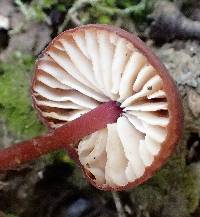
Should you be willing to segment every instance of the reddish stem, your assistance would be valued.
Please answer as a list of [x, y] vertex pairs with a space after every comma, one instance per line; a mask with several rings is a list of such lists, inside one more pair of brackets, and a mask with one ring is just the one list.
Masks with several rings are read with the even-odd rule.
[[101, 105], [89, 112], [57, 129], [51, 133], [46, 135], [37, 137], [32, 139], [33, 140], [26, 141], [13, 145], [6, 149], [0, 150], [0, 171], [3, 171], [14, 168], [19, 165], [24, 163], [35, 159], [45, 154], [58, 149], [62, 148], [66, 148], [67, 145], [74, 144], [78, 142], [79, 140], [92, 133], [98, 130], [105, 128], [108, 123], [114, 123], [120, 115], [122, 111], [120, 107], [115, 102], [111, 101]]

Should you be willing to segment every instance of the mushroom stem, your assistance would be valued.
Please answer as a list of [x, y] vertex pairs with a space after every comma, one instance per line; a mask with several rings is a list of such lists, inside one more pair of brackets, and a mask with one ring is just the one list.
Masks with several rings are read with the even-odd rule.
[[92, 133], [96, 131], [106, 127], [107, 124], [116, 122], [122, 111], [118, 104], [113, 101], [109, 101], [111, 102], [104, 103], [99, 106], [91, 111], [72, 121], [46, 135], [37, 137], [30, 140], [26, 141], [13, 145], [8, 148], [4, 149], [0, 151], [0, 171], [4, 171], [7, 170], [12, 169], [22, 164], [35, 159], [41, 156], [57, 149], [64, 148], [68, 145], [72, 144], [76, 144], [79, 140]]

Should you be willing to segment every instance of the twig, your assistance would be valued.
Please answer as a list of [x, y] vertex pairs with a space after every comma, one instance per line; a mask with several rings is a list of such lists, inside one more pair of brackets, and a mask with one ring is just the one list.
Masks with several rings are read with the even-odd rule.
[[142, 0], [141, 2], [136, 5], [131, 6], [124, 9], [120, 9], [116, 7], [115, 8], [111, 7], [107, 7], [102, 5], [97, 5], [99, 4], [94, 5], [100, 12], [105, 13], [111, 16], [114, 15], [123, 16], [121, 17], [127, 16], [132, 13], [135, 13], [139, 11], [144, 10], [146, 6], [146, 1], [148, 0]]
[[76, 25], [80, 25], [83, 24], [78, 18], [78, 10], [79, 10], [85, 6], [85, 5], [90, 4], [91, 4], [91, 5], [96, 3], [100, 0], [77, 0], [68, 11], [68, 12], [63, 23], [59, 28], [59, 32], [62, 32], [66, 27], [70, 20]]
[[83, 24], [83, 22], [81, 22], [78, 18], [78, 13], [77, 12], [71, 15], [71, 21], [77, 26], [79, 26]]
[[120, 198], [117, 192], [112, 192], [112, 194], [116, 207], [118, 213], [118, 217], [126, 217], [123, 207], [121, 203]]
[[156, 5], [156, 6], [153, 13], [149, 16], [153, 21], [150, 27], [150, 29], [149, 33], [150, 37], [160, 42], [168, 41], [176, 38], [183, 39], [196, 39], [200, 40], [200, 22], [198, 21], [194, 21], [186, 17], [179, 9], [174, 3], [166, 1], [159, 1]]
[[9, 35], [12, 36], [20, 33], [24, 31], [25, 29], [26, 24], [27, 24], [26, 20], [23, 21], [23, 22], [18, 25], [13, 29], [9, 30]]

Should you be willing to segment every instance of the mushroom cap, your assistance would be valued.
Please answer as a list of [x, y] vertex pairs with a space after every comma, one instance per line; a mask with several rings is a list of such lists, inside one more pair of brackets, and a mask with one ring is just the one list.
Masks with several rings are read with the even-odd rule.
[[101, 190], [124, 190], [137, 186], [151, 177], [166, 161], [172, 152], [181, 135], [183, 120], [181, 101], [175, 84], [165, 67], [146, 45], [137, 37], [119, 28], [106, 25], [95, 24], [82, 26], [63, 32], [54, 39], [41, 54], [36, 63], [35, 74], [32, 85], [32, 96], [34, 106], [37, 110], [42, 121], [51, 128], [56, 128], [74, 119], [96, 107], [101, 103], [111, 100], [118, 101], [123, 109], [123, 113], [114, 124], [108, 124], [107, 128], [96, 132], [82, 139], [79, 143], [67, 147], [70, 154], [79, 164], [90, 183]]

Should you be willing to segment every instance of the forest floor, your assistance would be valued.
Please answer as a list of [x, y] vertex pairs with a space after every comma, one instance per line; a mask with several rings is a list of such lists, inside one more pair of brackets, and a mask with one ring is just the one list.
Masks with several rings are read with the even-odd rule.
[[34, 63], [36, 58], [47, 44], [60, 32], [65, 29], [88, 23], [100, 23], [116, 25], [136, 34], [148, 45], [163, 62], [176, 82], [181, 94], [184, 111], [184, 128], [183, 137], [175, 152], [166, 165], [153, 177], [144, 184], [132, 190], [118, 193], [102, 192], [93, 188], [83, 178], [80, 171], [68, 157], [64, 150], [47, 155], [36, 161], [19, 168], [15, 171], [9, 171], [0, 175], [0, 217], [105, 217], [110, 216], [117, 217], [200, 217], [200, 81], [200, 4], [198, 0], [178, 0], [170, 1], [156, 0], [126, 1], [114, 0], [60, 0], [0, 0], [0, 148], [5, 147], [9, 144], [34, 137], [48, 131], [39, 121], [31, 105], [30, 84], [34, 69]]

